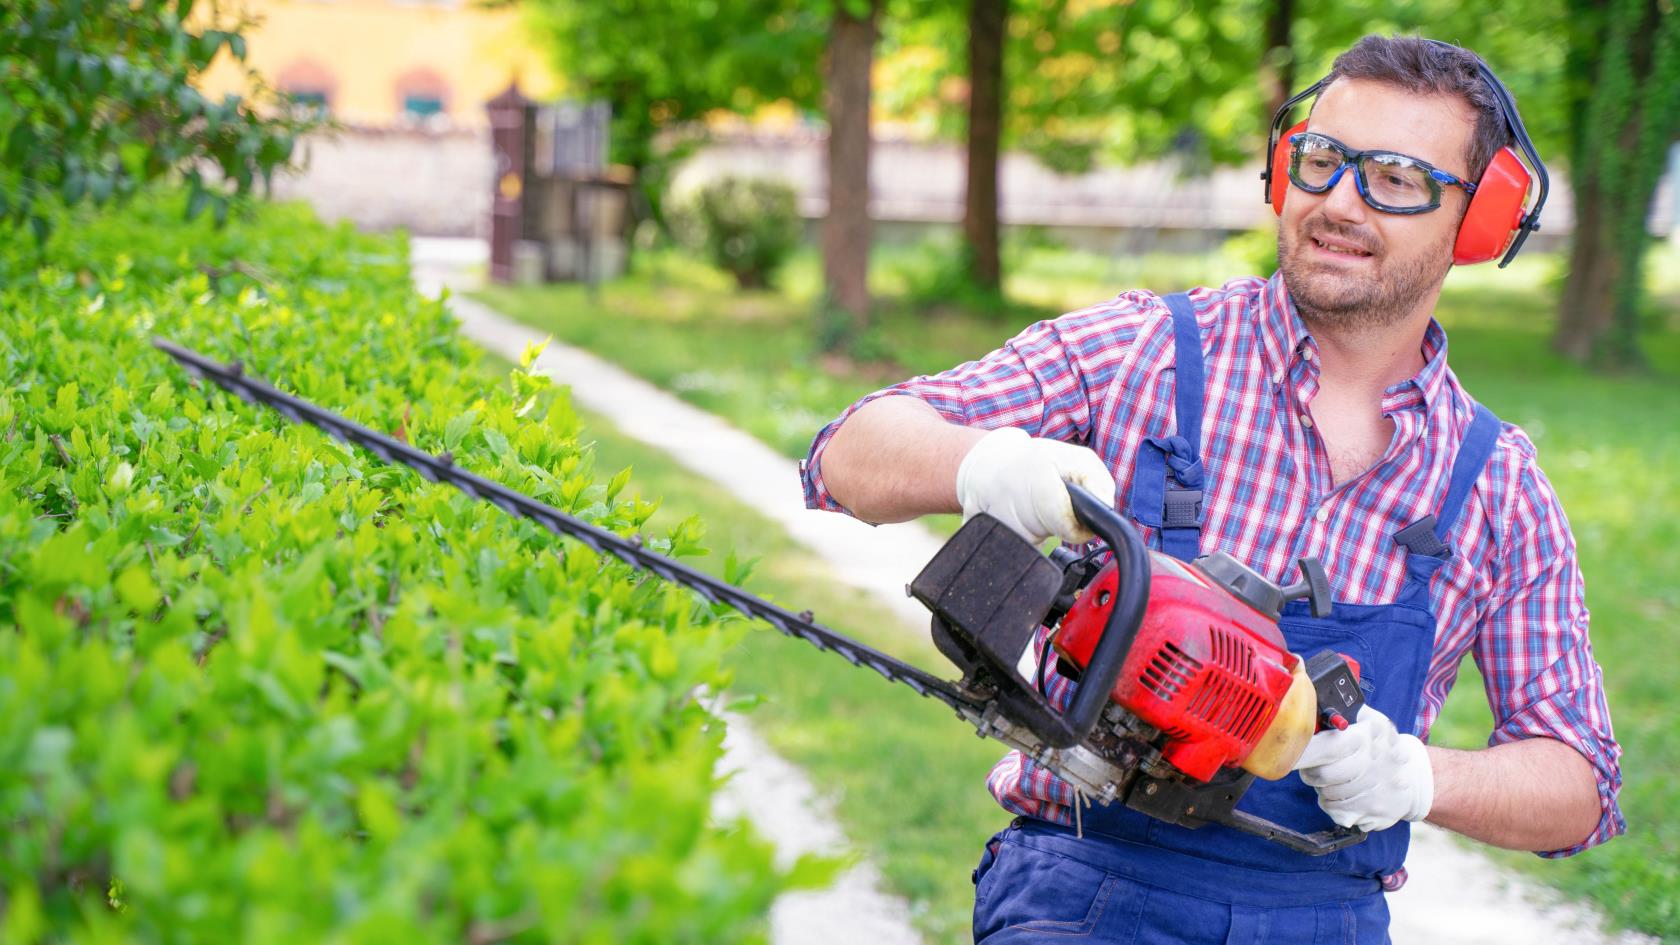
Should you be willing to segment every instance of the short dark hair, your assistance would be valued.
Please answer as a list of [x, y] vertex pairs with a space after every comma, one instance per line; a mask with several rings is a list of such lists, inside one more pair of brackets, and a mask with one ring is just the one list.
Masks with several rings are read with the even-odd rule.
[[1474, 53], [1460, 47], [1416, 37], [1367, 35], [1335, 60], [1325, 84], [1344, 78], [1378, 81], [1416, 92], [1456, 95], [1470, 103], [1477, 116], [1467, 156], [1468, 180], [1478, 181], [1498, 150], [1514, 143], [1514, 136], [1502, 113], [1494, 93], [1480, 72], [1480, 61]]

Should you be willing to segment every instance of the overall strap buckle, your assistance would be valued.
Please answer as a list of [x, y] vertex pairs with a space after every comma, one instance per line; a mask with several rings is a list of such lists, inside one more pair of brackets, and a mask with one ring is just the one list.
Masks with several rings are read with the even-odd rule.
[[1175, 349], [1175, 399], [1176, 431], [1172, 436], [1146, 437], [1140, 446], [1134, 469], [1129, 512], [1140, 524], [1160, 528], [1161, 551], [1187, 563], [1199, 555], [1204, 493], [1204, 472], [1199, 454], [1205, 380], [1200, 331], [1192, 302], [1187, 293], [1178, 293], [1162, 297], [1172, 319]]
[[1451, 550], [1436, 532], [1436, 517], [1432, 513], [1426, 515], [1397, 532], [1394, 537], [1395, 542], [1404, 547], [1412, 554], [1445, 559], [1451, 556]]
[[1174, 488], [1170, 482], [1164, 494], [1162, 521], [1162, 528], [1196, 528], [1200, 526], [1203, 494], [1202, 489]]

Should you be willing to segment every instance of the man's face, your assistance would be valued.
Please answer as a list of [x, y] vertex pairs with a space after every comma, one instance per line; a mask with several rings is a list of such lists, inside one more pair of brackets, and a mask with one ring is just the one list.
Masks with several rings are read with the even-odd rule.
[[[1285, 282], [1305, 321], [1347, 328], [1378, 327], [1399, 321], [1432, 304], [1452, 260], [1452, 249], [1468, 197], [1460, 187], [1446, 187], [1438, 210], [1416, 215], [1388, 214], [1368, 206], [1358, 193], [1353, 167], [1348, 167], [1331, 191], [1315, 195], [1291, 185], [1285, 199], [1279, 227], [1279, 261]], [[1310, 117], [1309, 130], [1327, 135], [1355, 150], [1383, 149], [1410, 155], [1461, 178], [1468, 178], [1467, 151], [1474, 129], [1475, 111], [1458, 96], [1412, 93], [1396, 86], [1365, 80], [1337, 80], [1322, 93]]]

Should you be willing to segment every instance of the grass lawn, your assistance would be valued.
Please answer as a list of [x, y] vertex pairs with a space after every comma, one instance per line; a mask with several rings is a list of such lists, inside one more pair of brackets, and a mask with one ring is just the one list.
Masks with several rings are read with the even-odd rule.
[[[1630, 835], [1566, 861], [1504, 856], [1546, 882], [1594, 900], [1618, 923], [1680, 941], [1680, 757], [1673, 682], [1680, 658], [1680, 479], [1680, 272], [1680, 246], [1661, 246], [1651, 265], [1657, 313], [1645, 342], [1654, 370], [1642, 376], [1606, 377], [1589, 374], [1549, 354], [1556, 260], [1527, 255], [1505, 271], [1483, 266], [1454, 273], [1437, 313], [1451, 334], [1450, 361], [1467, 387], [1505, 419], [1526, 427], [1571, 517], [1587, 579], [1597, 657], [1604, 666], [1619, 739], [1625, 748], [1623, 803]], [[853, 398], [909, 374], [934, 371], [985, 352], [1026, 323], [1139, 285], [1164, 290], [1217, 281], [1244, 268], [1226, 254], [1120, 261], [1051, 250], [1018, 251], [1008, 288], [1016, 302], [1000, 313], [977, 315], [937, 304], [938, 258], [925, 247], [881, 248], [872, 279], [882, 295], [872, 350], [893, 353], [877, 363], [821, 358], [812, 353], [815, 264], [809, 256], [795, 260], [778, 292], [736, 295], [722, 275], [670, 254], [648, 254], [636, 275], [605, 286], [594, 304], [579, 287], [495, 288], [481, 294], [485, 302], [573, 344], [587, 348], [735, 423], [790, 455], [802, 455], [812, 434]], [[961, 808], [965, 844], [997, 818], [977, 780], [992, 750], [979, 751], [960, 797], [936, 786], [926, 754], [896, 755], [836, 733], [837, 717], [853, 707], [799, 691], [825, 674], [815, 666], [790, 672], [788, 645], [771, 639], [759, 682], [777, 697], [760, 712], [787, 725], [771, 741], [843, 791], [840, 814], [855, 838], [879, 852], [891, 880], [907, 893], [947, 895], [931, 877], [967, 879], [969, 855], [962, 843], [908, 838], [882, 819], [895, 807], [941, 815]], [[1468, 663], [1433, 738], [1440, 744], [1478, 748], [1491, 726], [1474, 667]], [[777, 574], [799, 557], [766, 544], [783, 540], [775, 530], [749, 524], [735, 547], [767, 558], [759, 584], [828, 614], [839, 613]], [[694, 498], [724, 547], [737, 532], [721, 495]], [[859, 712], [886, 698], [878, 681], [860, 680]], [[685, 479], [643, 487], [676, 505]], [[931, 741], [963, 741], [961, 730], [945, 719]], [[742, 685], [754, 689], [753, 654], [743, 653]], [[928, 899], [934, 929], [949, 906]], [[843, 777], [853, 764], [873, 772], [871, 777]], [[925, 794], [901, 790], [916, 779], [929, 784]]]

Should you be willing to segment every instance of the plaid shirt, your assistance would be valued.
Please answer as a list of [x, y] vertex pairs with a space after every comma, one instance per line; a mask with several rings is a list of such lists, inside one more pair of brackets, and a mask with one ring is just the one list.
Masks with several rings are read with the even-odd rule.
[[[1392, 540], [1396, 531], [1437, 509], [1446, 492], [1453, 458], [1473, 417], [1474, 403], [1446, 364], [1446, 333], [1432, 320], [1422, 344], [1426, 364], [1415, 377], [1386, 389], [1381, 409], [1395, 424], [1392, 442], [1375, 466], [1338, 486], [1308, 410], [1319, 390], [1319, 356], [1279, 277], [1242, 279], [1190, 292], [1202, 332], [1207, 377], [1202, 456], [1205, 469], [1202, 551], [1224, 550], [1281, 585], [1302, 556], [1317, 556], [1325, 565], [1336, 599], [1357, 603], [1393, 602], [1406, 580], [1405, 551]], [[1495, 720], [1490, 746], [1536, 736], [1554, 738], [1578, 750], [1595, 768], [1602, 813], [1596, 829], [1582, 844], [1542, 855], [1564, 857], [1626, 830], [1616, 799], [1622, 779], [1600, 669], [1593, 657], [1575, 543], [1553, 488], [1536, 463], [1534, 445], [1520, 429], [1505, 423], [1493, 456], [1448, 538], [1455, 551], [1433, 580], [1429, 594], [1439, 626], [1414, 731], [1426, 739], [1468, 650], [1482, 670]], [[991, 354], [934, 376], [918, 377], [867, 396], [818, 433], [801, 471], [809, 507], [845, 512], [823, 485], [822, 454], [838, 426], [863, 403], [896, 393], [917, 396], [954, 423], [983, 428], [1015, 426], [1037, 436], [1086, 444], [1105, 460], [1125, 497], [1142, 439], [1174, 432], [1174, 332], [1164, 304], [1152, 293], [1134, 290], [1105, 303], [1032, 325]], [[987, 784], [1002, 806], [1012, 812], [1070, 824], [1072, 789], [1017, 751], [994, 767]], [[1072, 684], [1058, 678], [1051, 694], [1065, 699]]]

